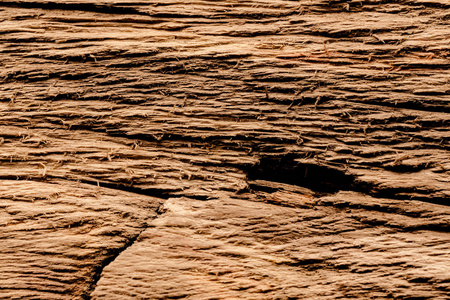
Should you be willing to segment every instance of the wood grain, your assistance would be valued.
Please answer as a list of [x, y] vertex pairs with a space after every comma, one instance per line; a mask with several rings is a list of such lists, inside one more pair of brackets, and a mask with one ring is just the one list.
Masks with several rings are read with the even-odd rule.
[[[329, 299], [350, 297], [444, 299], [448, 294], [448, 207], [450, 195], [450, 70], [450, 5], [447, 0], [365, 1], [263, 1], [176, 1], [104, 1], [86, 0], [57, 2], [27, 1], [0, 1], [0, 181], [2, 213], [0, 298], [35, 299], [113, 298], [162, 299], [169, 296], [197, 299], [296, 299]], [[219, 253], [231, 243], [255, 243], [268, 234], [267, 250], [246, 246], [250, 254], [230, 258]], [[170, 220], [177, 204], [184, 208], [176, 222], [194, 222], [174, 233], [171, 226], [160, 220]], [[284, 215], [322, 215], [314, 225], [299, 218], [280, 226]], [[292, 261], [296, 252], [314, 253], [322, 258], [304, 265]], [[192, 235], [191, 230], [206, 230], [210, 215], [212, 219], [210, 236]], [[219, 246], [197, 252], [193, 245], [204, 242]], [[254, 217], [258, 220], [247, 238], [245, 224]], [[350, 246], [352, 239], [362, 247], [334, 248], [332, 241]], [[227, 270], [224, 281], [210, 279], [223, 268]], [[264, 215], [274, 210], [273, 227], [268, 225]], [[236, 241], [225, 237], [224, 233], [238, 231]], [[278, 237], [286, 235], [285, 245], [278, 250]], [[260, 275], [259, 280], [248, 279], [252, 270]], [[306, 276], [309, 283], [296, 283], [296, 278]], [[242, 220], [242, 226], [220, 218]], [[172, 266], [160, 273], [159, 264]], [[164, 281], [158, 288], [151, 278]], [[212, 280], [209, 286], [202, 285], [203, 280]], [[331, 240], [325, 247], [320, 239]], [[303, 241], [296, 232], [305, 232]]]

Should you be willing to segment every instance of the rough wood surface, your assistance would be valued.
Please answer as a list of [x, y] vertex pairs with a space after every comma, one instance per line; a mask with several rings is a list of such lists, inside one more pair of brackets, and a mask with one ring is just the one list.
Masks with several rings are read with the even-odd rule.
[[[164, 205], [166, 213], [154, 221], [140, 236], [137, 243], [124, 252], [106, 268], [93, 294], [93, 299], [177, 299], [181, 298], [202, 299], [294, 299], [378, 298], [415, 299], [444, 298], [450, 294], [449, 236], [433, 230], [437, 228], [449, 231], [450, 209], [446, 208], [438, 213], [430, 213], [437, 207], [408, 201], [401, 204], [381, 199], [374, 199], [351, 193], [343, 193], [316, 201], [294, 194], [280, 194], [276, 196], [287, 200], [294, 207], [288, 207], [240, 200], [224, 199], [201, 202], [185, 198], [168, 200]], [[395, 215], [388, 211], [394, 205], [396, 209]]]
[[191, 1], [164, 0], [152, 1], [24, 1], [0, 1], [0, 178], [1, 232], [0, 297], [5, 299], [150, 298], [185, 297], [195, 299], [383, 298], [416, 299], [444, 299], [450, 295], [449, 243], [450, 149], [450, 4], [447, 0], [287, 1]]

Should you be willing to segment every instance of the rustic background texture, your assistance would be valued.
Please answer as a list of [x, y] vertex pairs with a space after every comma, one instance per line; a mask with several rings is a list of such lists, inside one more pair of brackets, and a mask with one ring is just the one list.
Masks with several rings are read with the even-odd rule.
[[450, 4], [447, 0], [285, 1], [175, 1], [24, 1], [0, 1], [0, 235], [0, 297], [7, 299], [161, 299], [189, 297], [193, 299], [324, 299], [351, 298], [444, 299], [450, 295], [450, 130]]

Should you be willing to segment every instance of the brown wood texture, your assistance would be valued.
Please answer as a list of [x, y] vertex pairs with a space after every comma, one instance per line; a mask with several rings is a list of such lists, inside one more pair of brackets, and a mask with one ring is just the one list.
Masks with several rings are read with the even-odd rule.
[[125, 1], [24, 1], [0, 1], [0, 253], [0, 298], [9, 299], [238, 299], [344, 299], [348, 298], [445, 299], [450, 296], [450, 142], [450, 3], [446, 0], [289, 1], [285, 0], [223, 1], [189, 0]]

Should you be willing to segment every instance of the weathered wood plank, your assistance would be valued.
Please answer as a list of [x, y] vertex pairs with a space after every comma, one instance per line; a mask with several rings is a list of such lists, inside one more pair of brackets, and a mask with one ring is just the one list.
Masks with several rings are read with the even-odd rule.
[[[0, 298], [90, 298], [99, 277], [103, 277], [92, 296], [111, 298], [119, 289], [131, 297], [163, 298], [167, 296], [274, 298], [281, 297], [319, 298], [324, 297], [445, 297], [448, 292], [448, 266], [448, 206], [450, 195], [449, 109], [450, 105], [449, 57], [450, 49], [449, 3], [445, 0], [384, 1], [291, 1], [277, 0], [231, 1], [105, 1], [85, 0], [57, 2], [44, 0], [0, 1], [0, 188], [2, 232]], [[182, 246], [206, 242], [227, 248], [227, 244], [285, 236], [287, 244], [280, 255], [269, 241], [268, 249], [238, 248], [255, 254], [241, 258], [222, 256], [210, 249], [194, 263], [164, 242], [184, 235], [158, 220], [147, 230], [148, 221], [156, 216], [157, 206], [170, 198], [161, 220], [173, 220], [177, 204], [184, 209], [179, 216], [202, 229], [208, 222], [224, 224], [217, 237], [191, 236]], [[265, 212], [273, 211], [289, 215], [322, 216], [314, 223], [301, 219], [266, 230]], [[225, 274], [228, 284], [205, 271], [210, 258], [219, 259], [223, 268], [247, 266], [249, 270], [233, 269]], [[145, 261], [152, 256], [171, 266], [176, 262], [189, 265], [190, 270], [169, 269], [176, 273], [151, 273], [157, 263]], [[276, 259], [291, 261], [294, 254], [312, 252], [327, 256], [319, 262], [278, 264]], [[348, 245], [356, 238], [363, 248], [324, 246], [319, 241], [332, 231], [334, 239]], [[301, 288], [279, 278], [284, 271], [292, 278], [307, 275], [318, 280]], [[260, 279], [261, 287], [249, 281], [250, 272], [262, 263], [271, 276]], [[246, 228], [219, 218], [237, 218], [245, 223], [251, 219], [253, 213], [258, 219], [250, 236], [244, 235]], [[212, 281], [210, 286], [182, 292], [184, 279], [198, 283], [199, 278]], [[141, 272], [142, 280], [126, 272], [119, 275], [121, 266], [134, 273], [142, 263], [149, 268]], [[143, 284], [152, 278], [171, 279], [159, 287]], [[132, 247], [101, 274], [102, 268], [128, 246]], [[234, 230], [240, 232], [234, 241], [219, 235]], [[308, 238], [298, 239], [297, 232], [308, 232]], [[154, 252], [156, 246], [163, 248], [163, 254]], [[142, 290], [133, 290], [135, 284], [142, 284]], [[276, 260], [259, 259], [262, 254]], [[366, 267], [364, 260], [374, 260]], [[212, 221], [207, 217], [221, 215]]]

